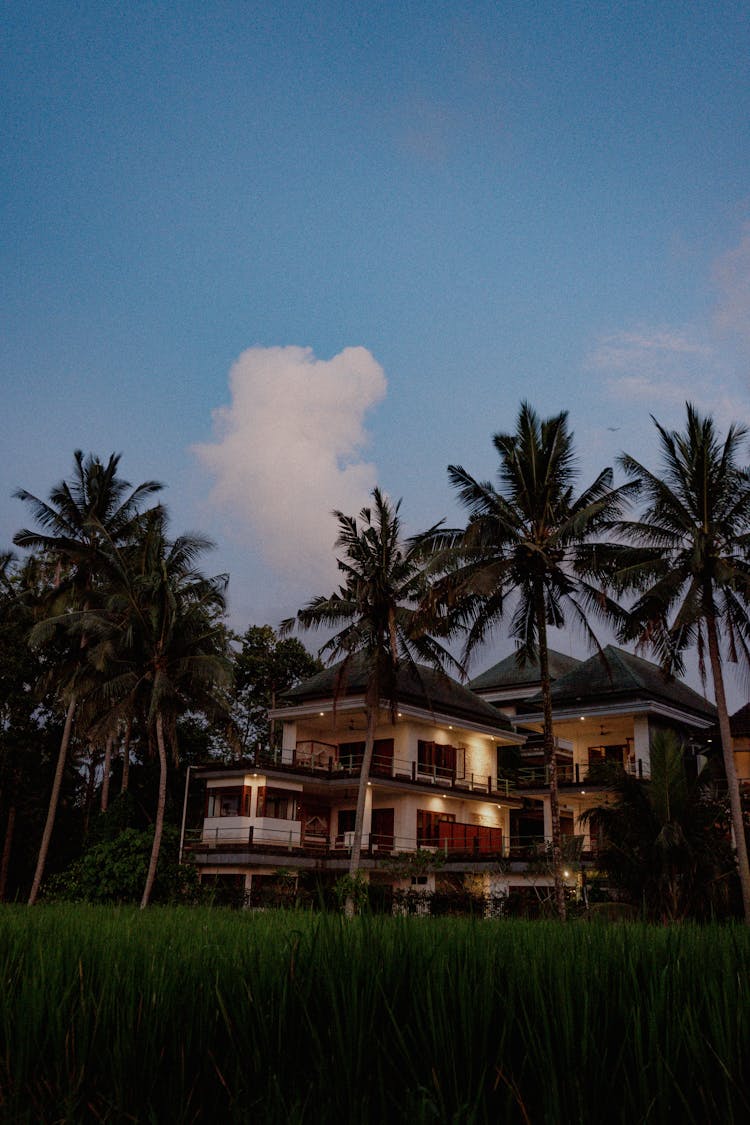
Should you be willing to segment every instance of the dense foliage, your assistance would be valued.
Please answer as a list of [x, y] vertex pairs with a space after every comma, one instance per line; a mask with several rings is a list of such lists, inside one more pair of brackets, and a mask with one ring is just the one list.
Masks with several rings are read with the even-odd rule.
[[22, 1123], [216, 1120], [281, 1125], [332, 1122], [482, 1125], [489, 1122], [600, 1125], [602, 1121], [736, 1125], [749, 1119], [750, 1095], [746, 1062], [750, 1048], [750, 936], [744, 927], [676, 927], [471, 921], [340, 917], [278, 912], [246, 914], [157, 908], [147, 915], [128, 909], [43, 906], [35, 912], [6, 906], [0, 914], [0, 1117]]

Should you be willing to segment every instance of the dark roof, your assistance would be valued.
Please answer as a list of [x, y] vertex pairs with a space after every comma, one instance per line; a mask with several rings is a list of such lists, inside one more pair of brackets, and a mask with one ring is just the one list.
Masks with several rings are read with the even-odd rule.
[[[539, 684], [541, 679], [540, 665], [538, 659], [519, 666], [518, 654], [514, 652], [504, 659], [470, 681], [469, 686], [473, 691], [479, 692], [507, 688], [521, 688]], [[555, 680], [566, 674], [580, 664], [580, 660], [549, 649], [548, 656], [551, 679]]]
[[[511, 723], [495, 708], [450, 677], [423, 665], [401, 666], [398, 675], [397, 700], [403, 704], [409, 704], [451, 717], [462, 718], [507, 732], [513, 731]], [[324, 670], [287, 691], [281, 698], [282, 705], [298, 705], [314, 699], [329, 699], [338, 691], [339, 696], [352, 696], [363, 695], [366, 689], [367, 676], [362, 662], [354, 658], [350, 662], [344, 682], [339, 682], [341, 663]]]
[[[716, 709], [712, 703], [681, 681], [664, 674], [658, 665], [629, 653], [615, 646], [607, 645], [603, 651], [580, 663], [575, 669], [552, 684], [551, 692], [553, 707], [562, 707], [582, 704], [623, 702], [640, 699], [659, 700], [707, 718], [715, 719]], [[541, 703], [541, 692], [525, 702], [525, 709], [538, 710]]]
[[732, 736], [737, 737], [745, 737], [750, 736], [750, 703], [747, 703], [730, 717], [730, 728]]

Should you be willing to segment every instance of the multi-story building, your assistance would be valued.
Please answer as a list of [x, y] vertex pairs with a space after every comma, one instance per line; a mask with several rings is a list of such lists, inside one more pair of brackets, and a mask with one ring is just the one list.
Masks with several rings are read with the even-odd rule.
[[[521, 668], [513, 655], [473, 680], [469, 689], [424, 667], [400, 671], [395, 708], [382, 699], [365, 807], [362, 870], [371, 881], [404, 887], [414, 880], [425, 891], [470, 880], [487, 894], [551, 883], [551, 869], [543, 863], [551, 833], [548, 783], [541, 744], [542, 714], [538, 665]], [[185, 847], [192, 853], [203, 879], [230, 880], [250, 893], [283, 871], [294, 878], [302, 872], [329, 881], [346, 872], [353, 836], [357, 789], [365, 745], [365, 674], [355, 661], [344, 678], [337, 667], [320, 673], [291, 690], [270, 716], [282, 729], [280, 748], [228, 766], [210, 765], [192, 772], [206, 786], [202, 823], [185, 834]], [[649, 778], [651, 737], [665, 726], [676, 730], [686, 746], [704, 741], [715, 722], [715, 707], [680, 681], [665, 678], [656, 665], [611, 646], [585, 662], [552, 652], [550, 664], [562, 827], [579, 859], [594, 847], [580, 818], [582, 811], [604, 798], [595, 770], [601, 762], [616, 762], [639, 777]], [[434, 869], [411, 876], [396, 872], [392, 856], [435, 854]]]
[[[682, 681], [665, 675], [658, 666], [611, 644], [583, 662], [557, 653], [550, 653], [551, 690], [562, 829], [565, 834], [579, 838], [584, 851], [592, 850], [587, 827], [579, 821], [581, 812], [604, 799], [601, 765], [614, 763], [638, 778], [650, 778], [650, 743], [657, 730], [673, 729], [689, 753], [696, 754], [710, 742], [716, 720], [716, 707]], [[513, 655], [473, 680], [470, 687], [507, 714], [518, 731], [527, 733], [527, 741], [511, 766], [503, 771], [514, 791], [527, 797], [527, 807], [516, 816], [526, 832], [541, 818], [545, 838], [551, 834], [548, 770], [544, 763], [541, 736], [543, 721], [539, 665], [521, 668]]]

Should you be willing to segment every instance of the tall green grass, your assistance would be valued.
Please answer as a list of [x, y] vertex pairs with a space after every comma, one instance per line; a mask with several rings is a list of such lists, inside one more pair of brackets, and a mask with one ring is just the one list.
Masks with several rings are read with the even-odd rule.
[[650, 927], [373, 917], [347, 922], [324, 915], [157, 909], [142, 913], [128, 909], [47, 906], [0, 909], [0, 1119], [4, 1122], [155, 1122], [370, 1123], [592, 1123], [743, 1123], [750, 1119], [750, 1008], [748, 993], [750, 935], [741, 927]]

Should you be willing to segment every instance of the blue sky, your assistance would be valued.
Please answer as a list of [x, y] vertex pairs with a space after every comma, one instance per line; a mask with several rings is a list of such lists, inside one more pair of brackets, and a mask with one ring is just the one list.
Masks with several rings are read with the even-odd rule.
[[750, 12], [744, 3], [297, 3], [65, 4], [39, 1], [6, 5], [0, 76], [2, 116], [2, 448], [0, 546], [28, 517], [10, 492], [20, 486], [42, 495], [70, 469], [73, 450], [120, 451], [128, 479], [164, 479], [175, 530], [198, 527], [217, 539], [212, 569], [230, 571], [234, 624], [276, 620], [333, 583], [331, 508], [355, 511], [376, 482], [402, 501], [410, 531], [459, 514], [447, 483], [446, 465], [457, 461], [482, 478], [493, 474], [492, 432], [511, 429], [522, 397], [544, 414], [568, 408], [587, 479], [624, 449], [653, 465], [657, 451], [649, 415], [678, 426], [688, 397], [722, 422], [748, 418], [750, 339]]

